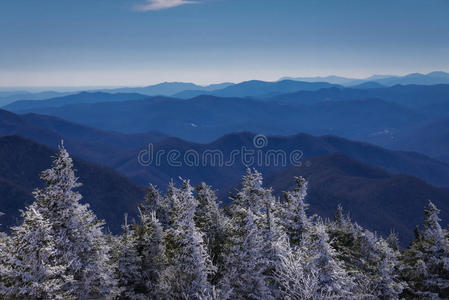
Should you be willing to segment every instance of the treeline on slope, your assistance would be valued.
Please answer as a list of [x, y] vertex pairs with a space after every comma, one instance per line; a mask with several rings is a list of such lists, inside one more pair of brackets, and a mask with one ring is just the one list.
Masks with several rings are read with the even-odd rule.
[[440, 227], [438, 215], [439, 211], [430, 201], [426, 209], [423, 229], [415, 229], [415, 239], [406, 250], [399, 249], [397, 237], [393, 234], [385, 239], [352, 222], [340, 206], [332, 221], [307, 215], [306, 192], [308, 183], [301, 177], [296, 178], [297, 188], [285, 193], [283, 200], [274, 197], [271, 190], [263, 187], [261, 173], [248, 170], [242, 181], [242, 188], [233, 195], [233, 204], [224, 211], [219, 207], [213, 190], [204, 183], [194, 189], [186, 179], [179, 188], [172, 181], [164, 196], [151, 184], [140, 208], [140, 221], [128, 224], [126, 216], [121, 236], [103, 234], [103, 222], [98, 220], [86, 204], [80, 204], [81, 195], [74, 190], [79, 186], [73, 170], [73, 163], [67, 152], [62, 146], [51, 167], [40, 175], [46, 186], [33, 192], [35, 201], [22, 211], [23, 223], [13, 228], [11, 235], [2, 234], [0, 241], [0, 294], [7, 299], [205, 299], [426, 299], [447, 298], [449, 294], [449, 250], [448, 231]]

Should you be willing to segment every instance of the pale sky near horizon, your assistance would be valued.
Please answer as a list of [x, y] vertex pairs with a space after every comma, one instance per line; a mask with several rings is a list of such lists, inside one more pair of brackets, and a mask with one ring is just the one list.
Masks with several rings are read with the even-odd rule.
[[276, 80], [284, 76], [319, 76], [336, 75], [361, 78], [376, 74], [392, 74], [399, 75], [415, 72], [425, 73], [437, 70], [449, 71], [449, 0], [113, 0], [1, 0], [0, 8], [0, 87], [37, 86], [131, 86], [147, 85], [165, 81], [184, 81], [202, 84], [230, 81], [237, 82], [251, 79]]

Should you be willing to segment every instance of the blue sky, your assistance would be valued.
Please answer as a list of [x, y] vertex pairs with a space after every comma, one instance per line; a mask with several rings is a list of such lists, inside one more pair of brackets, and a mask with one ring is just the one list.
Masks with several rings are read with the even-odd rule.
[[165, 81], [188, 81], [202, 84], [225, 81], [240, 81], [248, 79], [275, 80], [283, 76], [338, 75], [360, 77], [376, 74], [400, 74], [438, 70], [449, 71], [449, 0], [189, 0], [0, 0], [0, 86], [93, 86], [142, 85]]

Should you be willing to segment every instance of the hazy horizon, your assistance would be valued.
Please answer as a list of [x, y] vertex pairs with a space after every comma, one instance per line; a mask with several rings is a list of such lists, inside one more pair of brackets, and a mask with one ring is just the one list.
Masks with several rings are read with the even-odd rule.
[[253, 79], [273, 81], [285, 76], [320, 76], [335, 75], [358, 78], [378, 74], [428, 73], [434, 70], [449, 70], [449, 40], [442, 37], [449, 36], [449, 0], [405, 0], [391, 1], [277, 0], [240, 1], [236, 0], [203, 0], [189, 1], [177, 0], [57, 1], [6, 0], [0, 3], [0, 38], [2, 45], [0, 52], [0, 87], [142, 86], [167, 81], [181, 81], [202, 84], [231, 81], [238, 82]]
[[425, 74], [436, 72], [442, 72], [449, 73], [449, 71], [443, 70], [434, 70], [427, 72], [416, 72], [400, 74], [372, 74], [363, 77], [347, 76], [333, 74], [323, 75], [299, 75], [281, 76], [272, 80], [268, 79], [253, 78], [249, 78], [246, 80], [238, 81], [226, 80], [224, 81], [208, 82], [178, 81], [158, 81], [139, 84], [102, 85], [91, 85], [79, 86], [75, 85], [71, 86], [69, 85], [41, 86], [37, 85], [33, 86], [0, 86], [0, 92], [5, 92], [26, 91], [30, 92], [53, 91], [84, 91], [104, 89], [109, 89], [133, 87], [143, 87], [166, 83], [192, 83], [201, 86], [205, 86], [223, 83], [238, 83], [250, 80], [259, 80], [273, 82], [281, 80], [285, 77], [298, 78], [302, 77], [306, 78], [321, 77], [331, 77], [333, 76], [357, 80], [364, 80], [373, 76], [398, 76], [398, 77], [416, 73]]

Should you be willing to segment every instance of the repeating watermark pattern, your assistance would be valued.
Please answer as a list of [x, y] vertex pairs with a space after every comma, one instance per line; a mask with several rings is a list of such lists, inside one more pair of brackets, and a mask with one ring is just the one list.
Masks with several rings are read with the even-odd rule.
[[[225, 151], [218, 149], [208, 149], [200, 150], [190, 149], [183, 151], [176, 149], [166, 150], [168, 149], [161, 149], [155, 150], [154, 146], [151, 142], [146, 149], [141, 150], [138, 154], [137, 160], [140, 165], [145, 167], [167, 165], [173, 167], [229, 167], [237, 164], [242, 164], [248, 167], [271, 167], [302, 166], [302, 160], [304, 156], [303, 151], [296, 149], [288, 152], [282, 149], [268, 149], [269, 141], [265, 135], [260, 134], [253, 137], [253, 147], [242, 146], [238, 149], [233, 149], [229, 151]], [[308, 160], [305, 164], [311, 164]]]

